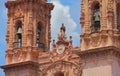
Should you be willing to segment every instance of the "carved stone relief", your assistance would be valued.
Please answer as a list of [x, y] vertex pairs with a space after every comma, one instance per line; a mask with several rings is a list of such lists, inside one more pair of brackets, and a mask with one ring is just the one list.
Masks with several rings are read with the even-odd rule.
[[100, 45], [101, 41], [101, 37], [97, 35], [96, 36], [92, 36], [91, 39], [91, 45], [94, 47], [96, 47]]
[[108, 0], [108, 8], [107, 6], [108, 11], [111, 11], [112, 13], [113, 9], [113, 6], [114, 0]]
[[79, 64], [79, 66], [74, 64], [74, 63], [67, 62], [63, 61], [58, 61], [56, 62], [51, 65], [47, 67], [45, 71], [46, 71], [46, 76], [50, 76], [48, 75], [53, 76], [58, 72], [60, 72], [64, 73], [65, 76], [72, 76], [70, 75], [75, 76], [80, 76], [82, 72], [82, 68], [81, 68]]

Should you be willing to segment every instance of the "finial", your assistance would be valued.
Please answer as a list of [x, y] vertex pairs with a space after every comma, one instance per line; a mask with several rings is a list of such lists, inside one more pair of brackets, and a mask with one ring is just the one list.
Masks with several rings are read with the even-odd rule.
[[69, 43], [69, 48], [70, 48], [74, 47], [72, 45], [72, 36], [68, 37], [70, 38]]
[[53, 40], [53, 44], [55, 42], [54, 38]]
[[56, 44], [54, 39], [53, 38], [52, 49], [55, 50], [56, 48]]
[[64, 23], [62, 23], [62, 26], [64, 26]]
[[72, 36], [70, 36], [70, 41], [72, 38]]

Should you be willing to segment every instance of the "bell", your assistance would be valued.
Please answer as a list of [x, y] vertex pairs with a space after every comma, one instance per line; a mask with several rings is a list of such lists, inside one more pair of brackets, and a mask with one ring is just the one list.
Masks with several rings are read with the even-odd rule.
[[42, 30], [38, 29], [38, 33], [42, 32], [40, 31]]
[[22, 29], [21, 27], [18, 27], [17, 33], [18, 39], [21, 39]]
[[94, 17], [95, 15], [95, 21], [100, 21], [100, 19], [99, 12], [95, 12]]
[[17, 34], [22, 34], [22, 28], [20, 26], [17, 31]]
[[40, 37], [39, 33], [38, 35], [37, 33], [37, 39], [41, 38]]

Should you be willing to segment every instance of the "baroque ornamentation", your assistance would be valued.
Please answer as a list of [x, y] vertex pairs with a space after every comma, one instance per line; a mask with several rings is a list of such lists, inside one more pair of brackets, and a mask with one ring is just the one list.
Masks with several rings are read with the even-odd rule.
[[92, 47], [96, 47], [100, 45], [101, 41], [101, 37], [96, 34], [97, 35], [92, 36], [91, 38], [91, 42], [90, 42], [92, 46]]
[[[66, 62], [66, 61], [58, 61], [47, 67], [47, 68], [44, 68], [45, 71], [46, 71], [46, 75], [49, 72], [49, 75], [51, 74], [51, 75], [55, 75], [57, 72], [63, 72], [66, 75], [67, 74], [67, 76], [68, 76], [68, 74], [70, 74], [70, 72], [68, 73], [68, 71], [66, 69], [69, 68], [72, 68], [68, 70], [71, 70], [71, 74], [72, 74], [72, 76], [81, 76], [81, 73], [82, 73], [82, 69], [80, 65], [78, 66], [78, 65], [76, 65], [74, 63], [71, 63], [71, 62]], [[65, 68], [66, 68], [66, 69]], [[51, 72], [51, 73], [50, 73]]]
[[108, 11], [114, 12], [113, 11], [113, 6], [114, 0], [108, 0], [108, 8], [107, 6]]
[[23, 15], [22, 9], [20, 8], [18, 8], [15, 12], [15, 18], [22, 17]]
[[59, 60], [62, 60], [69, 61], [69, 59], [70, 59], [72, 55], [72, 52], [69, 48], [67, 51], [66, 49], [64, 53], [59, 55], [59, 54], [55, 52], [51, 53], [50, 54], [50, 60], [51, 62], [55, 62]]

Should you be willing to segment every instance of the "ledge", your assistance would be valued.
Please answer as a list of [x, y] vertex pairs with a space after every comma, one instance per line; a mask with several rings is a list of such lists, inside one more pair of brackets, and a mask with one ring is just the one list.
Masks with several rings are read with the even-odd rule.
[[102, 52], [109, 51], [110, 50], [115, 51], [120, 53], [120, 48], [118, 48], [114, 46], [106, 46], [108, 47], [103, 47], [92, 49], [80, 51], [80, 50], [73, 51], [73, 53], [77, 54], [78, 55], [82, 55], [92, 53]]
[[10, 68], [17, 67], [25, 65], [34, 65], [35, 66], [40, 65], [36, 62], [31, 61], [27, 61], [25, 62], [15, 63], [2, 66], [0, 66], [0, 68], [5, 69]]

